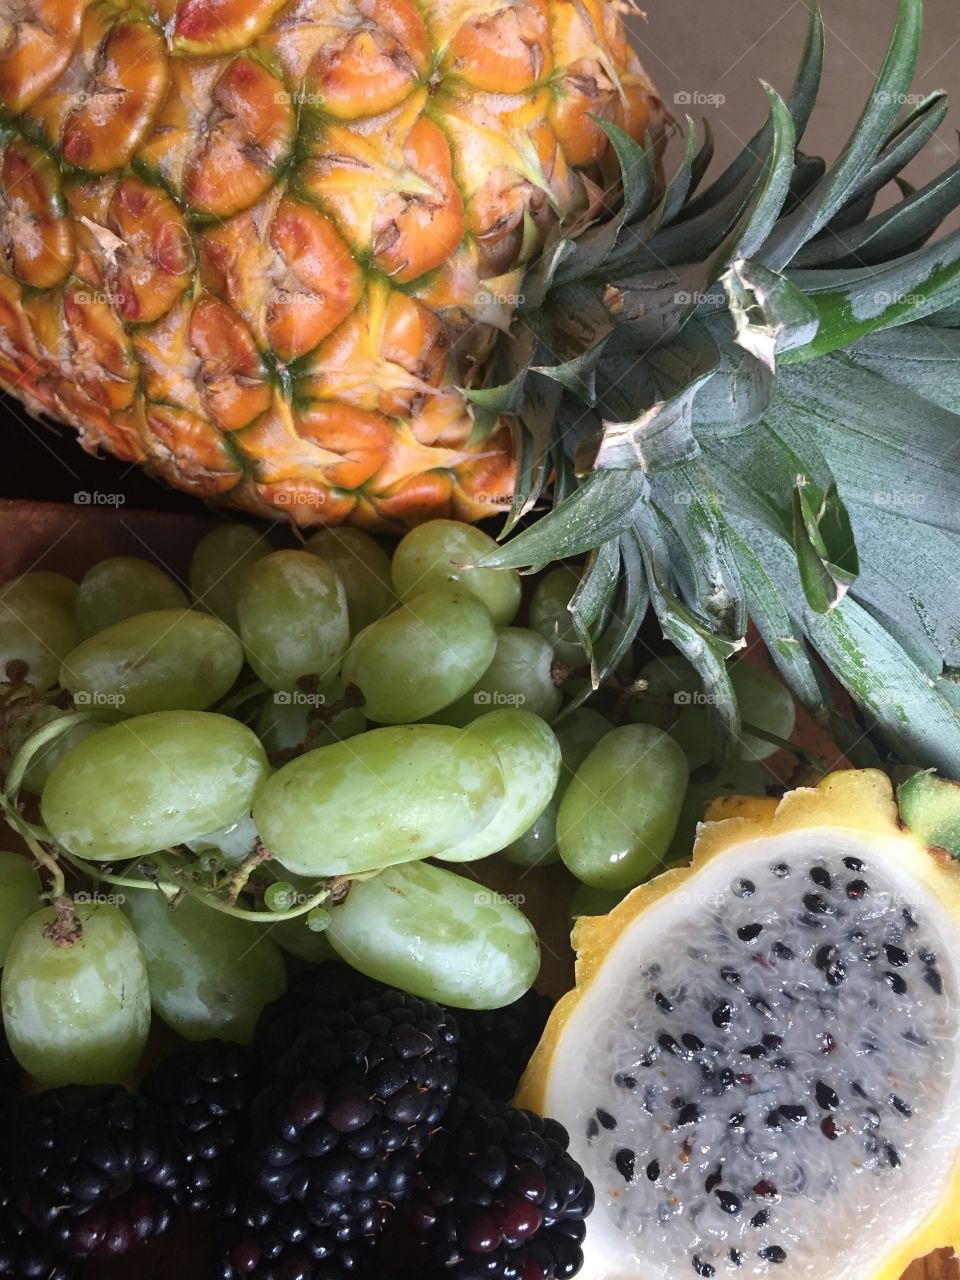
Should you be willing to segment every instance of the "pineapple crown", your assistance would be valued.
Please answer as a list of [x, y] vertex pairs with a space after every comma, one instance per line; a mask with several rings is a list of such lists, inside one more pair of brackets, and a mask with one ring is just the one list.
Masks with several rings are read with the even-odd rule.
[[[900, 756], [960, 777], [960, 449], [960, 230], [928, 241], [960, 202], [960, 163], [916, 191], [899, 175], [945, 119], [946, 96], [931, 93], [900, 119], [917, 62], [923, 0], [901, 0], [895, 30], [870, 100], [840, 158], [830, 166], [798, 149], [820, 88], [824, 24], [815, 5], [796, 82], [787, 102], [768, 85], [769, 117], [728, 169], [703, 189], [713, 147], [688, 118], [684, 154], [668, 182], [658, 182], [657, 150], [604, 123], [622, 170], [622, 202], [614, 218], [557, 230], [528, 277], [517, 321], [498, 351], [486, 386], [468, 390], [479, 436], [507, 413], [516, 431], [520, 484], [503, 533], [515, 535], [483, 563], [526, 569], [587, 552], [584, 573], [569, 607], [598, 681], [620, 665], [650, 607], [668, 639], [697, 667], [716, 712], [718, 745], [739, 737], [739, 715], [725, 660], [743, 646], [750, 618], [784, 679], [856, 763], [873, 763], [863, 723]], [[834, 672], [861, 710], [860, 725], [839, 714], [814, 654]], [[879, 192], [894, 181], [902, 197], [894, 207], [872, 213]], [[550, 482], [551, 510], [532, 525], [523, 518], [543, 500]]]

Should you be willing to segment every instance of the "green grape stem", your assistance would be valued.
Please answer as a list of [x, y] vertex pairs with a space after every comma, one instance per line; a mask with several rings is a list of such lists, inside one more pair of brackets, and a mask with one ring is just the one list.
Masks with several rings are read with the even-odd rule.
[[[181, 877], [178, 869], [170, 865], [164, 856], [158, 854], [153, 856], [160, 868], [178, 889], [199, 900], [212, 909], [244, 920], [277, 923], [304, 915], [330, 898], [331, 890], [326, 887], [296, 906], [281, 912], [252, 910], [231, 904], [205, 891], [188, 877]], [[154, 886], [143, 884], [139, 888], [149, 888]]]
[[272, 854], [258, 838], [253, 850], [237, 867], [231, 874], [227, 881], [226, 888], [226, 900], [229, 905], [235, 905], [241, 893], [247, 886], [248, 881], [255, 870], [261, 865], [272, 858]]
[[82, 925], [75, 913], [73, 899], [62, 892], [51, 900], [56, 913], [55, 919], [44, 928], [44, 935], [55, 947], [63, 949], [74, 946], [81, 938], [83, 933]]

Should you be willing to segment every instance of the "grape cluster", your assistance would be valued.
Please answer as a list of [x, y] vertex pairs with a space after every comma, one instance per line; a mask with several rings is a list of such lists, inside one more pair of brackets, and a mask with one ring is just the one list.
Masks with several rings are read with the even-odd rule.
[[[498, 546], [486, 533], [451, 521], [432, 520], [407, 533], [391, 551], [360, 530], [321, 530], [299, 549], [274, 549], [253, 526], [223, 523], [199, 541], [184, 584], [156, 564], [123, 555], [99, 561], [77, 583], [47, 570], [27, 572], [0, 587], [0, 755], [4, 811], [34, 857], [0, 854], [0, 948], [3, 1024], [14, 1059], [45, 1087], [125, 1080], [140, 1061], [154, 1013], [185, 1039], [250, 1042], [259, 1013], [286, 988], [285, 950], [313, 965], [339, 957], [361, 974], [420, 998], [479, 1013], [514, 1003], [531, 988], [541, 963], [537, 933], [517, 903], [456, 869], [495, 854], [528, 868], [562, 860], [583, 884], [614, 899], [657, 870], [697, 815], [686, 800], [690, 767], [701, 765], [708, 732], [697, 674], [676, 654], [632, 677], [627, 658], [614, 693], [586, 708], [588, 653], [572, 612], [579, 571], [564, 564], [538, 579], [526, 599], [515, 570], [484, 567]], [[793, 703], [773, 678], [738, 665], [731, 675], [752, 730], [743, 741], [748, 769], [792, 728]], [[697, 782], [688, 793], [699, 807], [716, 784]], [[492, 1085], [505, 1095], [513, 1066]], [[527, 1054], [539, 1023], [517, 1042]]]

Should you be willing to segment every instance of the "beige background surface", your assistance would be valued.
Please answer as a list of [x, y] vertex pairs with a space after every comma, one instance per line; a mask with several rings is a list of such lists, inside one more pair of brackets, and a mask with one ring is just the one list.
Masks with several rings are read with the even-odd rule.
[[[641, 0], [647, 18], [629, 18], [633, 39], [647, 69], [675, 114], [709, 118], [715, 132], [718, 157], [732, 158], [762, 120], [767, 106], [761, 76], [784, 94], [788, 92], [805, 35], [807, 12], [804, 0]], [[833, 157], [843, 145], [867, 97], [894, 25], [897, 0], [820, 0], [827, 33], [824, 75], [820, 104], [803, 143], [804, 151]], [[960, 3], [956, 0], [926, 0], [926, 21], [915, 89], [922, 92], [945, 88], [953, 99], [948, 117], [927, 157], [907, 171], [914, 183], [922, 182], [960, 158], [957, 131], [960, 126]], [[675, 94], [723, 95], [723, 102], [690, 107], [675, 102]]]

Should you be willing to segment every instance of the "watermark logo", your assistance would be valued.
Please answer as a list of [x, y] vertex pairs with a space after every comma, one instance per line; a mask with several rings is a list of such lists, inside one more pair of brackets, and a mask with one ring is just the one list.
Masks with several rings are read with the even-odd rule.
[[679, 690], [674, 693], [673, 698], [674, 703], [679, 706], [704, 706], [715, 705], [717, 701], [716, 695], [706, 693], [701, 690], [691, 691]]
[[302, 107], [311, 107], [318, 108], [323, 105], [323, 95], [302, 90], [280, 91], [274, 95], [274, 104]]
[[496, 690], [479, 690], [474, 693], [473, 702], [478, 706], [501, 707], [522, 707], [526, 701], [525, 695], [520, 693], [513, 693]]
[[878, 291], [874, 296], [876, 303], [882, 307], [901, 306], [920, 306], [925, 300], [924, 294], [905, 292], [892, 292]]
[[510, 506], [513, 500], [513, 495], [505, 493], [492, 494], [484, 493], [479, 493], [474, 496], [474, 500], [480, 504], [498, 507], [506, 507]]
[[106, 493], [99, 491], [76, 491], [73, 496], [74, 505], [95, 506], [108, 506], [119, 507], [124, 505], [126, 500], [125, 495], [117, 493]]
[[326, 703], [326, 698], [324, 694], [295, 689], [291, 691], [277, 691], [274, 695], [275, 704], [283, 706], [305, 706], [313, 708], [323, 707]]
[[279, 489], [274, 495], [274, 499], [279, 506], [302, 506], [319, 507], [325, 504], [326, 496], [320, 491], [309, 493]]
[[506, 894], [487, 889], [483, 889], [473, 895], [473, 899], [476, 905], [511, 905], [522, 908], [526, 901], [526, 896], [522, 894]]
[[97, 289], [99, 290], [77, 290], [70, 295], [72, 300], [79, 305], [103, 304], [115, 307], [123, 307], [127, 301], [127, 297], [124, 293]]
[[878, 491], [871, 495], [872, 501], [876, 505], [888, 508], [908, 509], [922, 507], [927, 503], [924, 494], [889, 491]]
[[681, 290], [673, 295], [674, 302], [679, 305], [699, 305], [707, 299], [708, 295], [700, 291], [691, 291]]
[[475, 298], [477, 305], [507, 305], [512, 307], [523, 306], [525, 299], [525, 295], [521, 293], [498, 292], [482, 289], [477, 291]]
[[81, 904], [123, 906], [127, 900], [126, 895], [120, 893], [108, 892], [96, 889], [92, 890], [80, 890], [72, 895], [74, 903]]
[[91, 707], [107, 707], [115, 709], [123, 706], [126, 700], [125, 695], [118, 692], [109, 692], [79, 690], [74, 695], [74, 702], [76, 706]]
[[679, 106], [710, 107], [722, 107], [726, 102], [726, 95], [722, 93], [707, 93], [700, 91], [679, 90], [674, 95], [674, 103]]
[[925, 95], [918, 92], [904, 92], [878, 91], [875, 96], [878, 103], [902, 106], [915, 106], [921, 104], [925, 99]]

